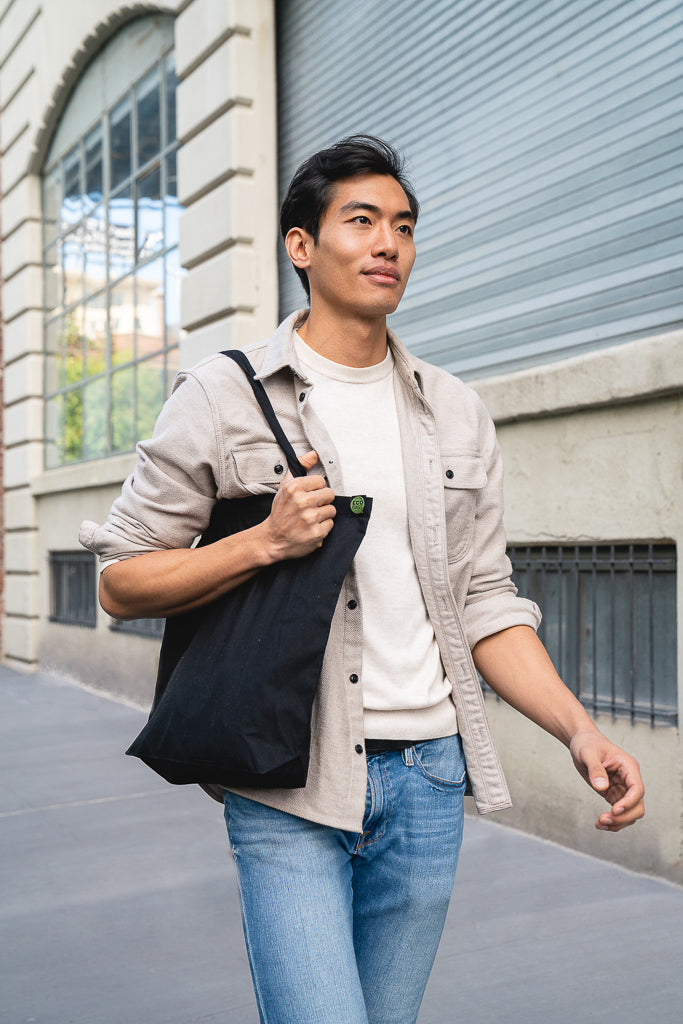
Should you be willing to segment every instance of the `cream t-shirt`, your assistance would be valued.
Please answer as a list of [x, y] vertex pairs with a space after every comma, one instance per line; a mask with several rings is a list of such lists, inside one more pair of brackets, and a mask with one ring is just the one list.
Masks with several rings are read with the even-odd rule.
[[365, 735], [377, 739], [429, 739], [457, 733], [456, 713], [416, 571], [410, 543], [401, 445], [394, 393], [394, 362], [390, 350], [383, 362], [366, 368], [340, 365], [318, 354], [295, 334], [296, 353], [313, 386], [308, 401], [330, 435], [338, 452], [345, 495], [372, 495], [373, 505], [367, 533], [354, 560], [363, 615], [363, 648], [361, 677], [365, 712]]

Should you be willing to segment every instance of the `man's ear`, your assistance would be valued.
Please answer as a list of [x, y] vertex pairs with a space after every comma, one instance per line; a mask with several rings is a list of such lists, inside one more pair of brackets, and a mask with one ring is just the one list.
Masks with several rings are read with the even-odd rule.
[[310, 259], [308, 251], [313, 244], [313, 240], [311, 235], [303, 229], [298, 227], [293, 227], [288, 232], [285, 238], [284, 243], [289, 257], [294, 266], [299, 269], [307, 269], [310, 264]]

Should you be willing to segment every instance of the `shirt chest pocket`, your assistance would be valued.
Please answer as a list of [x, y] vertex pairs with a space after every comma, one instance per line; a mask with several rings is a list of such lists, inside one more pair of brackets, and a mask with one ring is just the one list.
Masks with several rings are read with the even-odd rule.
[[476, 508], [479, 491], [486, 485], [487, 475], [482, 459], [476, 454], [455, 454], [441, 456], [441, 469], [444, 491], [448, 562], [456, 562], [469, 552], [473, 543]]
[[247, 445], [234, 449], [231, 453], [235, 475], [238, 483], [248, 494], [261, 494], [274, 493], [287, 472], [287, 463], [283, 453], [277, 444], [260, 443]]

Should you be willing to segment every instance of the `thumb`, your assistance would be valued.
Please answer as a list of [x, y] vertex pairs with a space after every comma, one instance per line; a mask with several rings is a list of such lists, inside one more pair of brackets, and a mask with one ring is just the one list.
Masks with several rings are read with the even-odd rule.
[[312, 469], [318, 461], [318, 454], [313, 449], [307, 453], [299, 457], [299, 461], [306, 470]]
[[609, 786], [609, 779], [606, 771], [601, 763], [595, 761], [587, 765], [588, 776], [592, 787], [599, 792], [603, 793]]

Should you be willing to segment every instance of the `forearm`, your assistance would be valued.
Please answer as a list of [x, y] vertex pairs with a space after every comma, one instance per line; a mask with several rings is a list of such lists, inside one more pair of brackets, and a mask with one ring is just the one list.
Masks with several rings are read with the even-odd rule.
[[583, 731], [598, 732], [597, 728], [579, 702], [560, 679], [543, 645], [529, 626], [515, 626], [481, 639], [474, 648], [473, 657], [477, 669], [490, 687], [504, 700], [542, 728], [568, 746], [575, 735]]
[[109, 565], [101, 574], [99, 595], [101, 605], [108, 614], [121, 619], [171, 616], [206, 604], [240, 585], [272, 560], [263, 541], [261, 525], [224, 538], [212, 544], [197, 548], [163, 550], [147, 553]]

